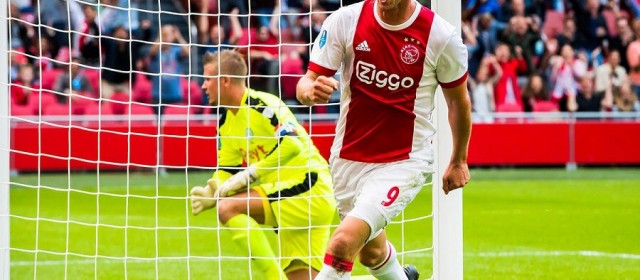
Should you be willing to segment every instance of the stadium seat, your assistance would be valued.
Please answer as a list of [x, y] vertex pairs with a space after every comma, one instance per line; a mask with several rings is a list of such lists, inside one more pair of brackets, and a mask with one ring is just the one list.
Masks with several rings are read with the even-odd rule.
[[[180, 79], [181, 87], [183, 95], [183, 99], [182, 104], [189, 105], [202, 105], [202, 91], [197, 82], [193, 79], [190, 81], [184, 77]], [[193, 107], [192, 110], [199, 110], [199, 108]]]
[[555, 102], [549, 101], [538, 101], [534, 103], [533, 107], [533, 111], [536, 112], [554, 112], [559, 110], [558, 106]]
[[29, 106], [14, 104], [12, 104], [11, 107], [11, 112], [10, 112], [12, 116], [26, 116], [33, 115], [33, 110]]
[[70, 109], [68, 105], [69, 104], [65, 104], [53, 103], [46, 107], [43, 112], [43, 115], [69, 115]]
[[112, 107], [106, 104], [102, 105], [98, 102], [94, 102], [89, 104], [88, 104], [86, 108], [85, 109], [85, 115], [113, 115]]
[[116, 92], [114, 93], [113, 93], [110, 99], [107, 99], [111, 105], [113, 113], [118, 115], [127, 114], [127, 108], [130, 101], [130, 98], [128, 94], [121, 92]]
[[542, 31], [548, 38], [553, 38], [563, 30], [564, 26], [564, 20], [565, 16], [563, 12], [559, 12], [551, 9], [546, 12], [544, 25]]
[[100, 87], [100, 72], [98, 69], [86, 68], [84, 70], [83, 68], [83, 73], [87, 78], [94, 92], [90, 93], [90, 96], [98, 97], [101, 96]]
[[[505, 104], [501, 104], [496, 107], [496, 112], [501, 113], [522, 113], [523, 109], [520, 105], [516, 104], [507, 103]], [[495, 119], [500, 122], [520, 122], [522, 121], [522, 117], [517, 116], [513, 116], [505, 117], [507, 116], [502, 116]]]
[[304, 73], [302, 66], [303, 63], [301, 59], [297, 58], [289, 58], [282, 63], [281, 70], [283, 75], [281, 75], [282, 97], [284, 99], [296, 99], [296, 89], [297, 83], [300, 78]]
[[496, 111], [499, 112], [523, 112], [523, 110], [521, 106], [517, 104], [507, 103], [503, 104], [501, 104], [497, 106]]
[[193, 109], [189, 107], [183, 106], [166, 106], [163, 113], [163, 123], [172, 125], [181, 126], [187, 126], [187, 118], [189, 118], [189, 124], [194, 123], [200, 120], [194, 120], [192, 116], [194, 115]]
[[72, 104], [73, 114], [78, 115], [86, 114], [85, 113], [86, 107], [90, 104], [97, 102], [89, 96], [92, 93], [84, 92], [78, 92], [76, 93], [80, 96], [75, 96], [72, 100]]
[[[152, 125], [156, 123], [155, 116], [156, 118], [156, 114], [154, 111], [152, 106], [133, 103], [130, 104], [131, 124], [142, 125]], [[126, 116], [129, 112], [124, 112]]]
[[29, 97], [28, 104], [27, 106], [31, 108], [32, 112], [37, 115], [44, 111], [44, 109], [50, 105], [50, 104], [54, 104], [57, 103], [57, 99], [54, 95], [54, 94], [47, 92], [41, 92], [43, 93], [33, 95]]
[[41, 76], [41, 80], [40, 78], [42, 88], [48, 90], [53, 90], [53, 88], [58, 77], [62, 72], [62, 70], [60, 69], [51, 69], [49, 70], [43, 70]]
[[89, 104], [85, 107], [84, 116], [85, 120], [83, 124], [86, 126], [93, 126], [97, 127], [100, 122], [101, 126], [121, 124], [121, 121], [114, 120], [113, 117], [114, 115], [110, 104], [102, 104], [102, 105], [98, 102], [94, 102]]
[[152, 103], [152, 86], [151, 81], [146, 78], [143, 74], [137, 73], [135, 83], [133, 84], [132, 91], [133, 96], [132, 97], [133, 101], [144, 103]]

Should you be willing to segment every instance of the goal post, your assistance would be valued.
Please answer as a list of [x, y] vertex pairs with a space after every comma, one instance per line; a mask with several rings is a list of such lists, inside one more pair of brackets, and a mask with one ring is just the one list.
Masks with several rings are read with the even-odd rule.
[[[435, 141], [436, 169], [433, 178], [432, 190], [433, 208], [433, 279], [444, 280], [463, 280], [463, 253], [462, 190], [457, 190], [445, 195], [442, 189], [442, 177], [447, 166], [452, 152], [452, 136], [448, 120], [448, 109], [440, 88], [439, 87], [436, 99], [437, 100], [434, 121], [437, 131]], [[431, 2], [433, 11], [455, 26], [459, 34], [461, 29], [461, 1], [441, 0], [434, 0]]]
[[10, 267], [10, 225], [9, 208], [10, 156], [10, 138], [9, 85], [9, 78], [8, 67], [9, 63], [8, 22], [8, 4], [0, 4], [0, 105], [0, 278], [5, 279], [9, 279]]

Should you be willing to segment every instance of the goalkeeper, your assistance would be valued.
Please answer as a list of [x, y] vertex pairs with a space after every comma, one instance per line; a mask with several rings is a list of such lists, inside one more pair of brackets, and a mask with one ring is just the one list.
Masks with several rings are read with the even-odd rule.
[[[308, 279], [315, 276], [322, 267], [324, 251], [327, 245], [335, 210], [330, 171], [327, 163], [313, 144], [309, 136], [285, 104], [277, 97], [271, 94], [253, 90], [245, 86], [247, 70], [243, 57], [237, 51], [225, 50], [204, 56], [204, 82], [202, 87], [208, 95], [210, 106], [220, 106], [218, 157], [218, 168], [204, 187], [197, 186], [191, 189], [192, 213], [196, 215], [203, 211], [217, 206], [218, 219], [229, 231], [233, 240], [265, 274], [267, 279]], [[276, 227], [280, 240], [280, 260], [276, 257], [260, 225]]]

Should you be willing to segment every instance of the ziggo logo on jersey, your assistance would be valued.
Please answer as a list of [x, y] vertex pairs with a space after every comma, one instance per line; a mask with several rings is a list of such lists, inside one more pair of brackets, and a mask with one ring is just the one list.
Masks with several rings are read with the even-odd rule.
[[395, 74], [389, 74], [385, 71], [381, 70], [376, 70], [376, 66], [372, 64], [361, 61], [358, 61], [356, 65], [356, 75], [358, 79], [362, 82], [367, 84], [371, 84], [374, 82], [377, 87], [382, 88], [386, 87], [390, 90], [397, 90], [401, 86], [404, 88], [411, 88], [414, 84], [414, 80], [410, 77], [405, 77], [401, 79], [399, 75]]

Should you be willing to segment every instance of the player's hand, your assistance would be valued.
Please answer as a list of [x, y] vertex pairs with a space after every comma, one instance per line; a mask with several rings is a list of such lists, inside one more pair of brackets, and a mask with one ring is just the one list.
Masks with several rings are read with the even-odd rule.
[[443, 179], [443, 189], [446, 194], [455, 189], [462, 188], [468, 183], [470, 179], [470, 175], [467, 163], [450, 163], [447, 169], [444, 174]]
[[249, 166], [244, 170], [239, 172], [232, 176], [228, 179], [220, 186], [219, 191], [219, 197], [225, 197], [233, 193], [237, 193], [241, 191], [246, 190], [249, 184], [255, 181], [258, 177], [255, 166]]
[[213, 179], [209, 179], [207, 182], [207, 186], [204, 187], [198, 186], [193, 187], [190, 192], [191, 196], [191, 200], [192, 214], [196, 215], [205, 210], [215, 207], [218, 197], [218, 192], [217, 181]]
[[318, 76], [316, 80], [313, 82], [313, 86], [312, 91], [309, 92], [307, 98], [315, 104], [321, 103], [324, 104], [328, 103], [332, 93], [337, 90], [339, 85], [338, 81], [331, 77], [322, 76]]

